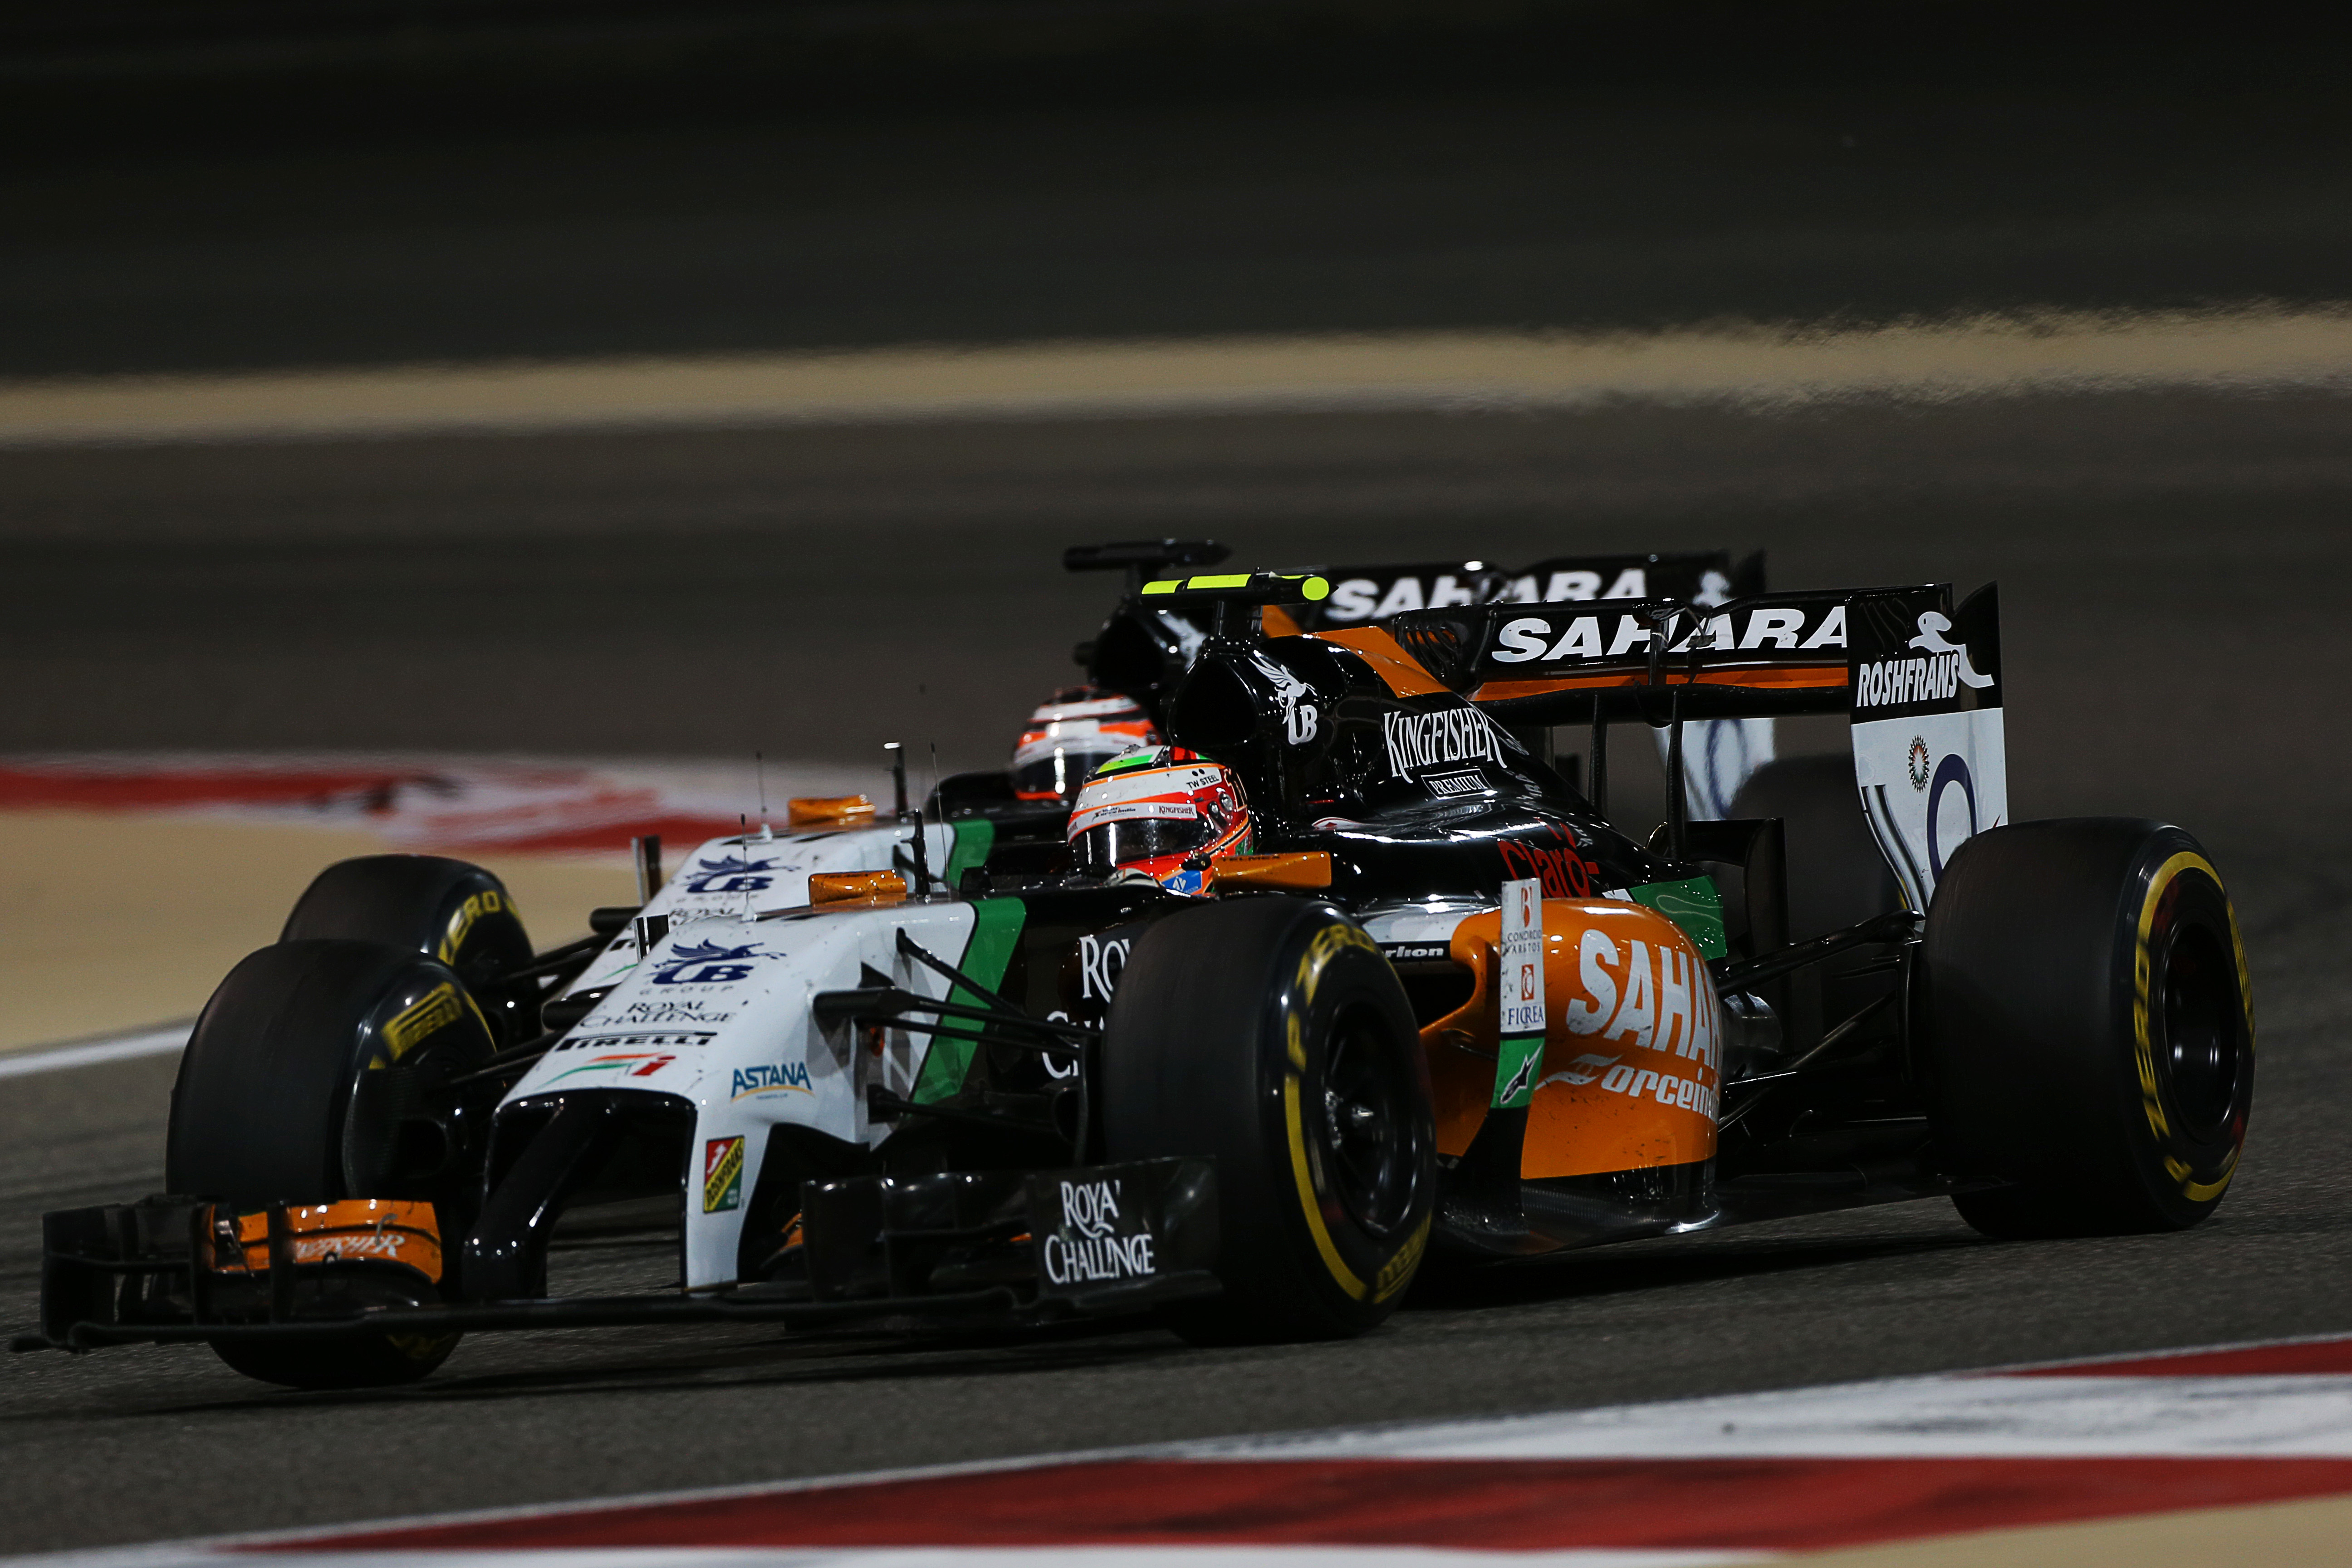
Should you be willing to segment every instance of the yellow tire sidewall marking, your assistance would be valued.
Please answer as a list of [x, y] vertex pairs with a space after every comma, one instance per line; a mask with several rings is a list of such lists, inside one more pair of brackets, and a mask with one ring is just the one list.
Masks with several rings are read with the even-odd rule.
[[[2240, 1007], [2252, 1041], [2251, 994], [2242, 938], [2223, 884], [2208, 858], [2192, 851], [2179, 851], [2166, 860], [2150, 881], [2137, 921], [2133, 964], [2135, 1055], [2145, 1117], [2153, 1135], [2160, 1142], [2169, 1137], [2169, 1122], [2161, 1105], [2154, 1065], [2149, 1019], [2152, 971], [2149, 941], [2156, 911], [2168, 887], [2182, 872], [2195, 870], [2210, 879], [2222, 897], [2238, 976]], [[2232, 1179], [2240, 1151], [2233, 1148], [2218, 1179], [2210, 1183], [2195, 1183], [2189, 1166], [2168, 1154], [2164, 1168], [2189, 1201], [2202, 1203], [2218, 1198]]]
[[1307, 1155], [1303, 1127], [1301, 1080], [1296, 1073], [1288, 1073], [1284, 1079], [1284, 1110], [1295, 1180], [1305, 1216], [1317, 1249], [1336, 1283], [1351, 1300], [1364, 1300], [1368, 1289], [1340, 1257], [1323, 1218]]
[[1428, 1215], [1369, 1288], [1341, 1257], [1325, 1222], [1317, 1191], [1316, 1174], [1304, 1131], [1302, 1078], [1307, 1065], [1302, 1035], [1302, 1012], [1311, 1005], [1325, 967], [1342, 950], [1356, 946], [1378, 955], [1379, 945], [1353, 922], [1334, 922], [1315, 932], [1294, 974], [1294, 999], [1286, 1012], [1286, 1042], [1288, 1068], [1283, 1085], [1284, 1113], [1294, 1176], [1303, 1212], [1318, 1251], [1333, 1279], [1351, 1300], [1386, 1300], [1408, 1282], [1425, 1246], [1431, 1224]]

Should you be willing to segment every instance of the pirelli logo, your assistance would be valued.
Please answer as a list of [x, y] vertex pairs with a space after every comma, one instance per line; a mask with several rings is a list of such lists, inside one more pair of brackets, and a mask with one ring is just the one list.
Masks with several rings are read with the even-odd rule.
[[383, 1026], [383, 1035], [390, 1058], [396, 1062], [415, 1046], [462, 1018], [464, 1007], [453, 984], [444, 982], [418, 1001], [401, 1012]]

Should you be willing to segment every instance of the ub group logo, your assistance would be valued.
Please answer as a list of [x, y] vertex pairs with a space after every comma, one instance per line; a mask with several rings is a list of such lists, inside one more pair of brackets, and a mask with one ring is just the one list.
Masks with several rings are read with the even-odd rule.
[[748, 855], [722, 855], [716, 859], [698, 862], [683, 889], [690, 894], [758, 892], [769, 889], [774, 879], [768, 874], [776, 868], [774, 860], [751, 858]]
[[1259, 651], [1250, 655], [1255, 667], [1273, 687], [1283, 713], [1286, 739], [1291, 746], [1302, 746], [1312, 742], [1319, 733], [1319, 710], [1309, 699], [1313, 694], [1311, 689], [1299, 678]]
[[752, 944], [733, 947], [708, 941], [677, 944], [656, 964], [652, 984], [668, 985], [728, 984], [748, 976], [755, 966], [749, 960], [778, 956]]

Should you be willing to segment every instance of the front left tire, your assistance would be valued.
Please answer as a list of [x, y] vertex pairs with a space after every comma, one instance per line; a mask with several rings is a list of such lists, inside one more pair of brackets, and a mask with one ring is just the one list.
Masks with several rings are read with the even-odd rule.
[[[435, 1085], [489, 1060], [492, 1035], [453, 970], [423, 953], [375, 942], [299, 939], [259, 950], [236, 966], [205, 1005], [180, 1065], [167, 1133], [166, 1180], [170, 1190], [252, 1211], [274, 1203], [322, 1204], [359, 1196], [433, 1201], [449, 1256], [469, 1197], [463, 1124], [420, 1112], [441, 1109], [429, 1093]], [[306, 1389], [414, 1382], [445, 1360], [457, 1336], [426, 1339], [377, 1333], [327, 1341], [214, 1341], [221, 1359], [251, 1377]]]
[[1427, 1076], [1411, 1009], [1395, 972], [1359, 925], [1322, 901], [1260, 894], [1209, 901], [1163, 917], [1137, 939], [1109, 1010], [1103, 1049], [1105, 1150], [1110, 1161], [1209, 1155], [1217, 1161], [1220, 1298], [1171, 1313], [1178, 1332], [1202, 1343], [1330, 1338], [1362, 1333], [1390, 1315], [1411, 1284], [1428, 1244], [1436, 1184], [1435, 1142]]

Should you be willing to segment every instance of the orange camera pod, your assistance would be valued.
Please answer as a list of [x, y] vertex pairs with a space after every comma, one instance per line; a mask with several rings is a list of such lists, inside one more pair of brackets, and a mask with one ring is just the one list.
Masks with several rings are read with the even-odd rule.
[[828, 797], [793, 797], [786, 802], [787, 828], [797, 830], [829, 827], [870, 826], [876, 820], [876, 807], [870, 799], [862, 795]]
[[909, 890], [905, 878], [896, 871], [856, 871], [852, 872], [814, 873], [809, 879], [809, 898], [811, 905], [848, 904], [886, 904], [904, 901]]

